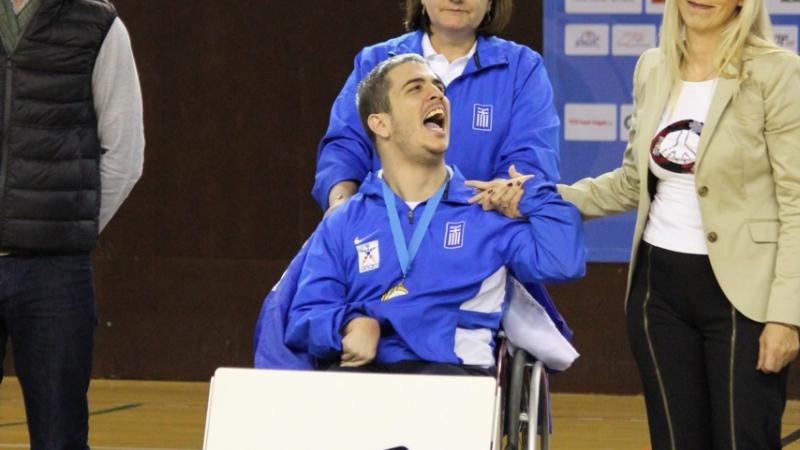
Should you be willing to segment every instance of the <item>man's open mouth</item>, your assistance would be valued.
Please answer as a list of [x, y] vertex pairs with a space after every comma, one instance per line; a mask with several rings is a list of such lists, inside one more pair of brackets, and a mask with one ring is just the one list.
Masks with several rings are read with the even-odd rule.
[[428, 112], [423, 121], [425, 127], [431, 130], [438, 131], [444, 131], [445, 121], [445, 112], [443, 107], [438, 107]]

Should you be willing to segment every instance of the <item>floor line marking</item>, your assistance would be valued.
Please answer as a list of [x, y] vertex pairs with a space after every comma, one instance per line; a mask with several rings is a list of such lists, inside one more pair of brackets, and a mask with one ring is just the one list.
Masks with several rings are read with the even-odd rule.
[[[97, 410], [89, 412], [89, 416], [99, 415], [111, 413], [140, 407], [143, 405], [140, 403], [127, 403], [125, 404], [119, 405], [107, 408]], [[0, 428], [15, 426], [26, 425], [28, 421], [18, 421], [16, 422], [12, 422], [0, 423]], [[170, 450], [169, 448], [164, 450]]]
[[[112, 447], [106, 446], [97, 446], [93, 445], [90, 447], [94, 450], [201, 450], [198, 448], [164, 448], [142, 447], [122, 447], [116, 446]], [[0, 444], [0, 448], [29, 448], [29, 445], [25, 444]]]

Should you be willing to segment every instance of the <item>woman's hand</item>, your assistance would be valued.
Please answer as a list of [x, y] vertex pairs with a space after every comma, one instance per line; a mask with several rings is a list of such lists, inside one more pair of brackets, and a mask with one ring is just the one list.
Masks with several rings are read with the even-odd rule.
[[524, 182], [534, 177], [534, 175], [524, 175], [518, 172], [513, 164], [509, 169], [509, 179], [496, 179], [488, 182], [473, 180], [468, 180], [465, 184], [476, 189], [477, 193], [469, 199], [469, 203], [479, 203], [485, 211], [495, 210], [505, 215], [510, 218], [521, 218], [522, 215], [518, 208], [519, 203], [524, 192]]
[[760, 348], [757, 369], [765, 373], [778, 373], [796, 357], [800, 346], [797, 327], [785, 324], [773, 322], [768, 322], [765, 326], [759, 340]]

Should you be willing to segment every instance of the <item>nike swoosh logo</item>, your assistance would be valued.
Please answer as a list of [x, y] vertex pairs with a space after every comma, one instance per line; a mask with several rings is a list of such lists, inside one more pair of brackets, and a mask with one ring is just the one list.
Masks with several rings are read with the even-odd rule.
[[361, 238], [360, 238], [357, 236], [355, 237], [354, 242], [355, 245], [359, 245], [377, 233], [377, 230], [369, 234]]

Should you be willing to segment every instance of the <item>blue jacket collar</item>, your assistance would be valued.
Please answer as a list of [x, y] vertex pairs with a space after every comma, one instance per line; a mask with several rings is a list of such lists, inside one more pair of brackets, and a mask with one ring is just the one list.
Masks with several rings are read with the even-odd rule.
[[[476, 51], [472, 59], [468, 64], [464, 72], [466, 74], [478, 71], [490, 67], [509, 64], [508, 58], [502, 48], [504, 41], [494, 36], [487, 36], [479, 35], [477, 39], [477, 46]], [[388, 54], [391, 56], [407, 53], [411, 53], [422, 54], [422, 40], [424, 33], [421, 29], [401, 36], [388, 48]]]
[[[474, 195], [473, 189], [465, 185], [465, 179], [456, 166], [449, 166], [452, 170], [452, 176], [451, 176], [444, 194], [442, 201], [450, 203], [468, 204], [468, 199]], [[382, 184], [383, 182], [376, 172], [370, 172], [364, 180], [359, 190], [364, 196], [381, 198], [383, 197]]]

